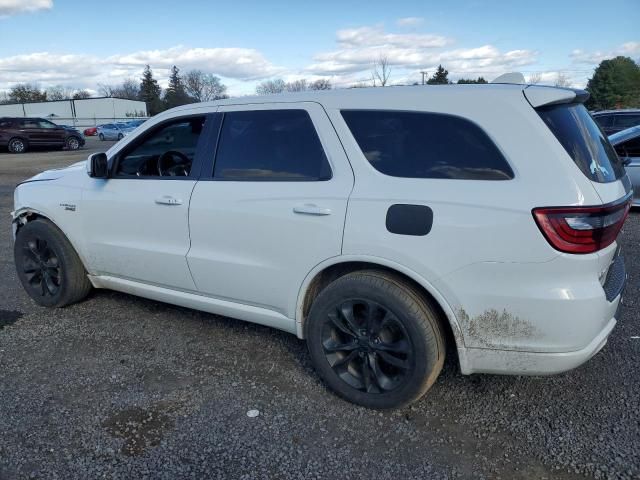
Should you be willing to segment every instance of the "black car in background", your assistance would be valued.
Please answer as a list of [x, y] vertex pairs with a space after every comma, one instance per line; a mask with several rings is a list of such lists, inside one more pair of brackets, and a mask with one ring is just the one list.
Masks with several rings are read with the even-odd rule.
[[9, 117], [0, 117], [0, 147], [5, 147], [12, 153], [23, 153], [32, 147], [49, 147], [66, 148], [70, 150], [76, 150], [85, 144], [85, 140], [80, 132], [72, 127], [60, 126], [41, 118]]
[[640, 125], [640, 109], [623, 109], [619, 110], [605, 110], [592, 113], [592, 116], [604, 131], [608, 135], [621, 131], [634, 126]]

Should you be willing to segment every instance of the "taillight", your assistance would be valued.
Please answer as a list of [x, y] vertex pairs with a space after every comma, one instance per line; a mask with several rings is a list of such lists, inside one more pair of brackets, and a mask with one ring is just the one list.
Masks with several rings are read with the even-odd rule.
[[631, 196], [629, 195], [614, 203], [601, 206], [557, 207], [546, 207], [533, 209], [533, 215], [541, 231], [552, 246], [559, 251], [576, 254], [592, 253], [607, 247], [615, 241], [621, 229], [628, 214], [631, 204]]

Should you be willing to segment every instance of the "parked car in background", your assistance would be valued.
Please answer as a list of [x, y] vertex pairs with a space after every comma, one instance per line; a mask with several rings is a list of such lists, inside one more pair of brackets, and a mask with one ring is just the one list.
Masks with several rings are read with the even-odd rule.
[[640, 206], [640, 125], [622, 131], [609, 136], [609, 140], [622, 160], [626, 167], [627, 174], [629, 175], [634, 191], [633, 206]]
[[306, 339], [313, 365], [326, 384], [346, 399], [371, 408], [396, 408], [417, 400], [432, 386], [441, 371], [448, 345], [463, 373], [548, 374], [569, 370], [589, 360], [604, 346], [617, 321], [627, 273], [616, 239], [630, 210], [631, 190], [622, 162], [582, 103], [589, 97], [585, 91], [539, 86], [489, 84], [355, 89], [287, 94], [186, 105], [161, 113], [104, 153], [93, 153], [85, 164], [45, 172], [17, 186], [14, 195], [13, 225], [16, 272], [27, 293], [40, 305], [58, 308], [84, 299], [92, 287], [111, 289], [275, 327]]
[[136, 128], [124, 122], [117, 122], [115, 123], [111, 123], [99, 126], [97, 130], [100, 140], [120, 140], [134, 130]]
[[11, 153], [23, 153], [32, 147], [53, 147], [66, 148], [70, 150], [76, 150], [85, 144], [85, 140], [78, 130], [71, 127], [60, 126], [41, 118], [9, 117], [2, 117], [0, 120], [0, 146], [6, 147]]
[[97, 134], [98, 127], [97, 126], [95, 127], [90, 127], [85, 129], [83, 133], [84, 133], [85, 136], [96, 136]]
[[640, 124], [640, 109], [622, 109], [620, 110], [609, 110], [593, 112], [592, 116], [608, 136], [615, 133]]

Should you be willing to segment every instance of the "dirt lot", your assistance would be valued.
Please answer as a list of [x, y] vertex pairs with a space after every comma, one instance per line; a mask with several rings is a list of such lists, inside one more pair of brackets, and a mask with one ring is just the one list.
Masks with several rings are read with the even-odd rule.
[[[81, 478], [502, 478], [640, 478], [640, 339], [638, 294], [640, 215], [635, 211], [627, 222], [622, 239], [630, 277], [623, 317], [603, 351], [584, 366], [567, 374], [544, 378], [460, 375], [451, 361], [428, 396], [411, 408], [393, 412], [373, 412], [344, 402], [327, 391], [313, 371], [303, 342], [282, 332], [113, 292], [97, 291], [85, 302], [59, 311], [36, 307], [24, 294], [14, 272], [9, 216], [15, 183], [44, 169], [71, 164], [106, 146], [92, 138], [80, 152], [40, 152], [22, 155], [0, 154], [0, 322], [0, 478]], [[246, 414], [254, 408], [261, 412], [253, 419]]]

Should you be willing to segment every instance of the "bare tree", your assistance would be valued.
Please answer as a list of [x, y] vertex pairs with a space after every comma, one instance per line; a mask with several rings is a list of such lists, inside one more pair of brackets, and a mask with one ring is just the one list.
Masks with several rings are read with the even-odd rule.
[[73, 88], [57, 85], [47, 89], [46, 94], [47, 92], [47, 99], [55, 101], [64, 100], [70, 99], [73, 95], [74, 89]]
[[85, 90], [79, 90], [74, 93], [72, 98], [75, 100], [84, 99], [86, 99], [91, 97], [91, 93], [89, 91]]
[[332, 85], [330, 80], [328, 79], [319, 79], [309, 84], [309, 89], [312, 90], [328, 90], [332, 89]]
[[571, 86], [571, 82], [567, 76], [562, 72], [558, 72], [554, 85], [557, 87], [569, 87]]
[[286, 83], [281, 79], [276, 79], [272, 80], [268, 80], [264, 81], [257, 85], [256, 89], [256, 93], [260, 95], [264, 95], [281, 93], [286, 90]]
[[111, 97], [115, 96], [114, 92], [116, 88], [115, 86], [106, 84], [98, 83], [98, 91], [101, 96], [106, 97]]
[[221, 83], [220, 78], [214, 75], [205, 73], [200, 70], [191, 70], [184, 75], [183, 80], [185, 90], [187, 94], [197, 102], [210, 101], [228, 97], [226, 93], [227, 87]]
[[301, 80], [296, 80], [292, 82], [287, 82], [285, 87], [288, 92], [297, 92], [306, 91], [308, 88], [307, 80], [305, 79], [299, 79]]
[[528, 83], [533, 85], [537, 84], [541, 82], [541, 74], [538, 72], [533, 72], [529, 77]]
[[8, 97], [11, 102], [16, 102], [21, 103], [47, 101], [47, 95], [46, 91], [41, 90], [37, 84], [29, 84], [25, 83], [23, 84], [17, 84], [12, 87], [9, 92]]
[[140, 96], [139, 83], [132, 79], [126, 79], [119, 85], [98, 84], [98, 90], [100, 95], [106, 97], [115, 97], [133, 100], [138, 100]]
[[380, 56], [373, 66], [372, 73], [373, 86], [377, 86], [377, 84], [383, 87], [387, 85], [391, 72], [391, 70], [388, 58], [386, 55], [380, 55]]

